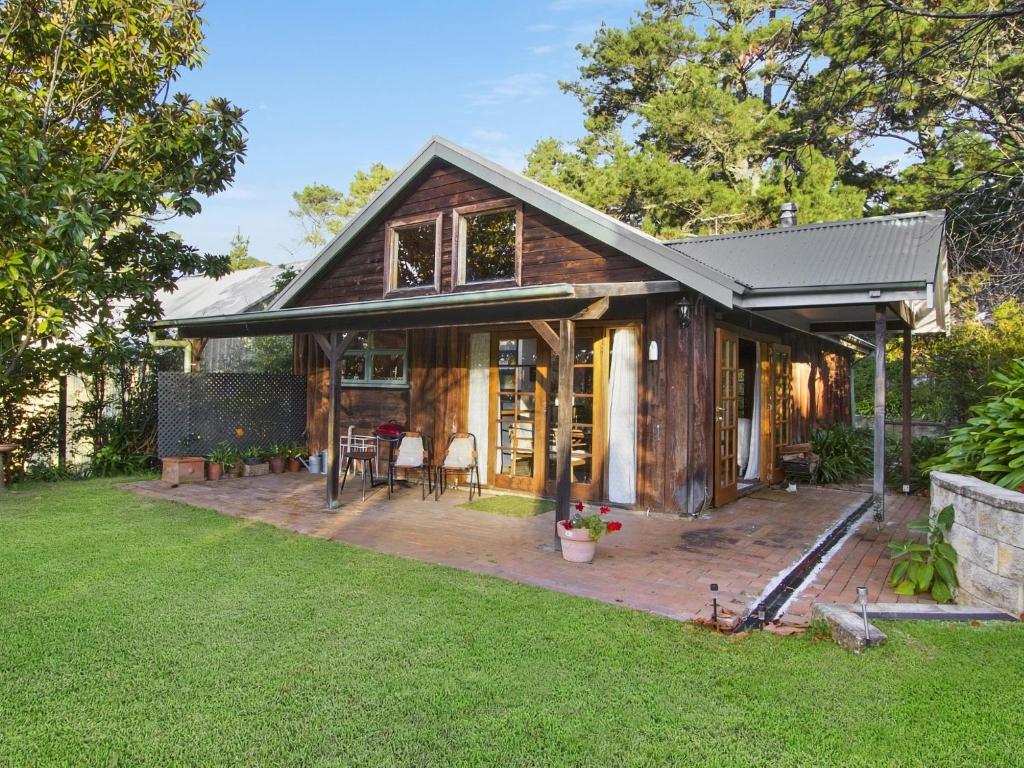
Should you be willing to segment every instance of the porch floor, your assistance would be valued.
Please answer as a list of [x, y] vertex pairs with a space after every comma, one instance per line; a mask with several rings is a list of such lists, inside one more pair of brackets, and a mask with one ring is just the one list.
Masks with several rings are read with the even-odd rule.
[[[718, 583], [720, 604], [741, 615], [782, 571], [787, 570], [836, 522], [864, 502], [867, 494], [851, 491], [801, 487], [797, 494], [763, 489], [697, 519], [613, 509], [611, 517], [623, 521], [624, 530], [602, 539], [595, 563], [581, 566], [564, 562], [554, 547], [554, 512], [524, 519], [459, 508], [468, 500], [464, 489], [449, 490], [439, 501], [421, 501], [419, 487], [400, 488], [389, 502], [382, 487], [361, 501], [358, 481], [348, 483], [338, 510], [324, 511], [324, 479], [303, 472], [182, 485], [173, 488], [158, 480], [136, 482], [123, 486], [135, 492], [260, 521], [289, 530], [378, 551], [494, 576], [684, 620], [710, 616], [710, 584]], [[852, 601], [846, 589], [836, 599]], [[800, 621], [802, 604], [790, 616]]]

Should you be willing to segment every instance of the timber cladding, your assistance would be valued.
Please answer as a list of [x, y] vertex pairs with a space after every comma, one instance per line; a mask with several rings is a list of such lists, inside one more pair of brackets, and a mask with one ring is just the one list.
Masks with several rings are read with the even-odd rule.
[[[453, 166], [440, 163], [425, 171], [421, 181], [399, 199], [325, 268], [291, 306], [309, 306], [381, 299], [385, 296], [386, 225], [391, 219], [411, 219], [437, 213], [442, 215], [440, 291], [453, 291], [452, 229], [454, 209], [507, 200], [508, 194]], [[521, 284], [528, 285], [573, 282], [577, 283], [657, 280], [665, 279], [661, 273], [611, 248], [534, 208], [523, 205]], [[494, 287], [482, 283], [481, 288]]]

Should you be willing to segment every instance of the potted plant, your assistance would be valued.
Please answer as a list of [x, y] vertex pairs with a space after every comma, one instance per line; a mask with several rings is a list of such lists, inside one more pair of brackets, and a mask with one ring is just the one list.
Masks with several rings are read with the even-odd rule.
[[584, 515], [585, 505], [579, 500], [575, 505], [575, 511], [569, 519], [561, 521], [556, 528], [561, 542], [562, 557], [568, 562], [587, 563], [593, 562], [598, 541], [603, 534], [621, 530], [622, 522], [606, 519], [611, 509], [607, 506], [601, 506], [597, 514]]
[[302, 463], [299, 457], [306, 454], [306, 448], [305, 444], [296, 442], [291, 444], [287, 460], [287, 470], [290, 472], [299, 472], [302, 468]]
[[272, 473], [277, 474], [283, 473], [286, 468], [286, 460], [291, 448], [290, 444], [280, 443], [272, 445], [269, 450], [269, 457], [270, 469]]
[[237, 449], [233, 448], [230, 451], [232, 465], [230, 470], [226, 470], [232, 478], [241, 478], [243, 474], [243, 457], [242, 452]]
[[242, 452], [243, 460], [243, 476], [246, 477], [264, 475], [269, 472], [269, 465], [267, 464], [265, 456], [266, 452], [257, 446], [252, 446]]
[[233, 451], [226, 444], [222, 443], [217, 446], [205, 457], [207, 462], [207, 476], [209, 480], [215, 481], [220, 480], [224, 472], [230, 472], [234, 465], [234, 458]]

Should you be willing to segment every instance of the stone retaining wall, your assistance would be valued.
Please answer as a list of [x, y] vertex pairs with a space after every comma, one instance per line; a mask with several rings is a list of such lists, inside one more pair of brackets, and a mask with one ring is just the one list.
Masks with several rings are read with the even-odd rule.
[[931, 511], [933, 515], [951, 503], [955, 510], [955, 521], [950, 534], [950, 543], [956, 548], [959, 558], [957, 573], [960, 585], [957, 603], [986, 605], [1017, 615], [1024, 613], [1024, 494], [1007, 490], [972, 477], [935, 472], [931, 476]]

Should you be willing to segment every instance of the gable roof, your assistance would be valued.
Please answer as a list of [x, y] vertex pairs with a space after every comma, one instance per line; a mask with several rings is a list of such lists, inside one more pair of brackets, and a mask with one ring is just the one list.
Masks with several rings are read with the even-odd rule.
[[505, 168], [465, 148], [435, 136], [423, 148], [320, 253], [270, 305], [271, 310], [286, 308], [316, 276], [352, 241], [384, 212], [390, 203], [416, 182], [421, 173], [434, 161], [446, 162], [484, 181], [594, 238], [727, 306], [732, 306], [734, 295], [743, 291], [743, 286], [734, 279], [710, 266], [673, 249], [658, 239], [533, 180]]
[[890, 286], [919, 287], [940, 282], [941, 258], [945, 218], [945, 211], [938, 210], [757, 230], [714, 236], [687, 238], [667, 242], [671, 247], [691, 259], [720, 270], [753, 291], [778, 289], [787, 291], [817, 288]]

